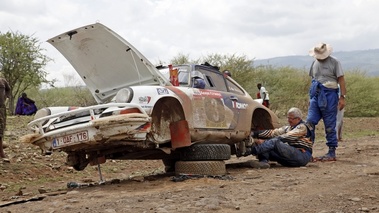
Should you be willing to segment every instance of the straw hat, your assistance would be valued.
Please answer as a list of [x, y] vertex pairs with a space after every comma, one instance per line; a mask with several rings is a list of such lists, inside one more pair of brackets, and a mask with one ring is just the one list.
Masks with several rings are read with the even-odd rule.
[[309, 55], [317, 59], [321, 60], [325, 59], [330, 56], [333, 50], [333, 49], [330, 44], [320, 43], [319, 44], [309, 50]]

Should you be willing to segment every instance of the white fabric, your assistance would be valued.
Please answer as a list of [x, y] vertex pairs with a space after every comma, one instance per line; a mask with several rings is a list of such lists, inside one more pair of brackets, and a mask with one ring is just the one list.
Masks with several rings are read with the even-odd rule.
[[[264, 100], [269, 100], [269, 96], [268, 91], [264, 88], [266, 87], [261, 86], [260, 91], [260, 95], [263, 100], [264, 97]], [[265, 95], [266, 93], [266, 97]]]

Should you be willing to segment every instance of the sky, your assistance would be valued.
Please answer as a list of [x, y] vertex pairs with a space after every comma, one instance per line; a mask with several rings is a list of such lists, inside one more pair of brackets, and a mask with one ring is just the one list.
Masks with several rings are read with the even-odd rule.
[[45, 70], [49, 73], [48, 80], [57, 79], [57, 86], [67, 86], [72, 82], [71, 78], [80, 78], [70, 64], [56, 49], [45, 41], [50, 38], [73, 29], [98, 22], [102, 23], [126, 39], [154, 64], [158, 64], [161, 60], [168, 63], [171, 59], [180, 54], [189, 55], [190, 59], [196, 59], [211, 54], [233, 55], [244, 55], [251, 59], [266, 59], [276, 57], [294, 55], [307, 55], [310, 48], [321, 42], [330, 43], [335, 51], [346, 51], [375, 49], [379, 48], [379, 15], [378, 11], [379, 1], [375, 0], [216, 0], [62, 0], [58, 1], [44, 0], [0, 0], [0, 33], [11, 31], [29, 35], [38, 39], [41, 47], [46, 50], [45, 54], [53, 60], [46, 65]]

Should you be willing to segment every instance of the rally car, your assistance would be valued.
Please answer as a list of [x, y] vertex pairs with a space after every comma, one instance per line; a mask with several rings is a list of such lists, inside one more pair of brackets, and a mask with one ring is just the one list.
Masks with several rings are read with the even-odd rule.
[[109, 28], [99, 23], [96, 23], [68, 31], [47, 41], [61, 52], [76, 70], [98, 103], [97, 105], [85, 107], [46, 107], [36, 112], [35, 119], [27, 125], [33, 132], [23, 137], [24, 141], [39, 146], [44, 154], [49, 154], [55, 151], [63, 151], [67, 153], [67, 164], [78, 170], [83, 170], [88, 164], [95, 165], [103, 163], [108, 159], [161, 159], [168, 165], [180, 160], [203, 160], [228, 159], [232, 153], [241, 156], [248, 154], [247, 150], [251, 143], [250, 132], [255, 129], [273, 128], [278, 126], [278, 119], [273, 112], [251, 97], [239, 84], [230, 77], [224, 75], [215, 67], [207, 63], [164, 66], [155, 66], [129, 43]]

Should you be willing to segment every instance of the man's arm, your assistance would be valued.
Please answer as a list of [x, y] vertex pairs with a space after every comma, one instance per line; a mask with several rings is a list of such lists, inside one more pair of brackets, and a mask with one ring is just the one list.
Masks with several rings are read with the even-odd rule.
[[346, 91], [346, 85], [345, 81], [344, 76], [339, 76], [337, 80], [338, 80], [338, 84], [340, 85], [340, 97], [338, 107], [339, 105], [339, 110], [342, 110], [345, 106]]
[[275, 129], [263, 130], [257, 130], [252, 132], [251, 135], [254, 138], [259, 138], [266, 139], [275, 137], [280, 135], [285, 134], [287, 126], [286, 126], [279, 128]]

